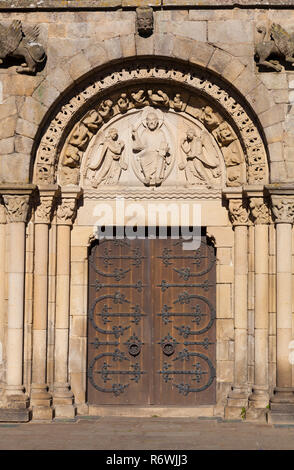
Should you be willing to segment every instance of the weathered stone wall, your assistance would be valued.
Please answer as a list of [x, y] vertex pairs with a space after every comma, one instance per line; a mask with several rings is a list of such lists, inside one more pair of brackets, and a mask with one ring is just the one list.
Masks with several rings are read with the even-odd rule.
[[131, 56], [158, 55], [175, 57], [207, 67], [226, 78], [244, 95], [258, 116], [264, 129], [270, 155], [271, 181], [286, 181], [294, 176], [292, 117], [292, 105], [294, 97], [294, 73], [289, 65], [286, 71], [278, 73], [273, 71], [259, 72], [253, 59], [256, 25], [277, 22], [289, 32], [293, 32], [294, 10], [256, 9], [189, 9], [185, 7], [175, 10], [154, 10], [155, 21], [154, 34], [148, 38], [142, 38], [135, 33], [135, 11], [60, 11], [0, 12], [0, 20], [3, 24], [19, 18], [24, 24], [38, 24], [40, 28], [40, 40], [46, 46], [47, 60], [46, 67], [35, 76], [25, 76], [16, 73], [16, 66], [1, 66], [0, 75], [2, 102], [0, 109], [1, 128], [0, 133], [0, 146], [1, 160], [0, 175], [1, 181], [28, 181], [33, 142], [38, 132], [38, 128], [47, 111], [67, 88], [73, 86], [82, 76], [101, 64]]

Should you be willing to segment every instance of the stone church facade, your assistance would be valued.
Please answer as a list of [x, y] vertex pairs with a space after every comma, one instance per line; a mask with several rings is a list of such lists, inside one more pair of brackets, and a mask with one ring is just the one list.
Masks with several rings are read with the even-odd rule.
[[[229, 0], [196, 2], [191, 0], [84, 0], [0, 1], [0, 343], [0, 421], [48, 420], [86, 415], [110, 414], [137, 416], [211, 416], [284, 423], [294, 421], [293, 255], [294, 189], [294, 107], [294, 5], [293, 0], [257, 2], [238, 1], [238, 6]], [[98, 217], [103, 215], [103, 227], [127, 226], [135, 212], [141, 228], [150, 224], [146, 217], [151, 204], [157, 210], [168, 207], [167, 219], [154, 219], [154, 226], [168, 225], [170, 232], [179, 225], [179, 212], [201, 207], [201, 246], [195, 250], [182, 250], [172, 237], [141, 240], [97, 240], [95, 229]]]

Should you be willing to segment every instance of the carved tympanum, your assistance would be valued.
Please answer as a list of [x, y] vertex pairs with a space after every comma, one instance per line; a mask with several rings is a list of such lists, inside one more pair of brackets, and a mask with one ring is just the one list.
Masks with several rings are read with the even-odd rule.
[[163, 119], [160, 119], [156, 111], [150, 109], [146, 115], [147, 116], [142, 115], [141, 120], [138, 127], [132, 130], [133, 148], [140, 170], [145, 185], [150, 186], [157, 186], [161, 184], [165, 177], [167, 166], [171, 164], [170, 146], [163, 131], [160, 129], [163, 123]]
[[146, 37], [150, 36], [153, 32], [153, 11], [152, 7], [138, 7], [136, 10], [136, 27], [137, 31], [141, 36]]
[[19, 73], [35, 73], [37, 68], [38, 63], [43, 63], [45, 59], [46, 55], [44, 48], [38, 41], [39, 34], [39, 30], [38, 26], [23, 26], [20, 20], [13, 20], [11, 24], [7, 26], [0, 24], [0, 65], [8, 57], [23, 58], [25, 62], [15, 70]]
[[195, 128], [189, 128], [181, 142], [181, 149], [184, 155], [184, 157], [179, 164], [179, 170], [185, 170], [186, 179], [189, 184], [210, 184], [211, 179], [220, 177], [220, 163], [215, 152], [207, 151], [205, 144], [207, 137], [203, 132], [202, 134]]
[[88, 166], [88, 170], [87, 175], [94, 188], [101, 184], [116, 184], [118, 181], [122, 170], [127, 170], [127, 165], [123, 158], [123, 153], [125, 145], [123, 141], [119, 140], [117, 129], [112, 127], [109, 130], [105, 138], [101, 141], [99, 146], [92, 158]]
[[257, 30], [261, 35], [261, 39], [255, 48], [255, 54], [257, 58], [257, 64], [270, 68], [278, 72], [282, 71], [285, 68], [276, 60], [270, 59], [271, 54], [284, 60], [294, 66], [294, 39], [293, 35], [284, 30], [280, 24], [273, 23], [268, 31], [264, 25], [258, 25]]

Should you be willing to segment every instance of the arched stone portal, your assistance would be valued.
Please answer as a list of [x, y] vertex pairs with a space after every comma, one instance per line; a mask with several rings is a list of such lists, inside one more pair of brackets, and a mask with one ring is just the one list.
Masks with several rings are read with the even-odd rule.
[[[263, 415], [275, 382], [275, 372], [270, 368], [268, 342], [269, 293], [268, 285], [271, 280], [268, 263], [269, 249], [273, 250], [275, 233], [267, 197], [270, 193], [267, 154], [262, 131], [255, 115], [245, 99], [230, 86], [215, 75], [202, 69], [170, 61], [141, 59], [135, 63], [131, 60], [104, 70], [55, 107], [54, 116], [41, 135], [32, 172], [38, 193], [29, 229], [29, 239], [34, 245], [34, 290], [32, 344], [32, 354], [25, 372], [25, 383], [35, 419], [56, 416], [72, 416], [76, 413], [95, 412], [95, 407], [88, 407], [86, 400], [87, 356], [88, 249], [93, 239], [97, 222], [97, 205], [107, 207], [103, 225], [116, 225], [121, 214], [117, 209], [117, 195], [124, 199], [125, 207], [121, 225], [125, 225], [136, 204], [144, 209], [138, 218], [138, 225], [149, 225], [146, 217], [149, 203], [169, 206], [166, 225], [177, 226], [172, 208], [179, 208], [183, 202], [191, 210], [196, 203], [201, 206], [203, 226], [216, 247], [216, 325], [217, 339], [216, 362], [216, 403], [202, 412], [208, 414], [224, 413], [228, 416], [240, 416], [240, 409], [249, 407], [248, 416]], [[7, 388], [18, 402], [27, 403], [27, 398], [22, 393], [23, 352], [20, 348], [16, 362], [18, 375], [7, 373]], [[281, 354], [280, 385], [287, 388], [291, 382], [291, 372]], [[2, 194], [10, 217], [16, 217], [8, 188]], [[8, 329], [12, 346], [23, 327], [20, 323], [17, 330], [12, 324]], [[288, 337], [290, 329], [287, 315], [280, 338]], [[278, 245], [288, 235], [285, 219]], [[282, 198], [279, 193], [273, 205], [279, 210]], [[8, 367], [13, 354], [7, 346]], [[19, 199], [29, 198], [20, 188]], [[287, 194], [282, 192], [284, 204], [288, 204]], [[18, 231], [14, 236], [20, 240], [24, 235]], [[18, 222], [17, 227], [23, 231], [24, 227]], [[156, 225], [165, 225], [160, 219]], [[269, 237], [270, 245], [263, 241]], [[30, 348], [25, 345], [28, 356]]]

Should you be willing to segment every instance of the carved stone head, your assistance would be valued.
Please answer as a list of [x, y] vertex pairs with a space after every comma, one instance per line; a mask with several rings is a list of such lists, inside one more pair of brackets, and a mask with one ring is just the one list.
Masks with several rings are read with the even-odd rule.
[[152, 112], [149, 112], [146, 118], [146, 123], [149, 130], [154, 131], [158, 126], [158, 118], [156, 114]]
[[141, 36], [146, 37], [150, 36], [153, 32], [153, 9], [150, 7], [138, 7], [136, 10], [136, 27], [137, 31]]

